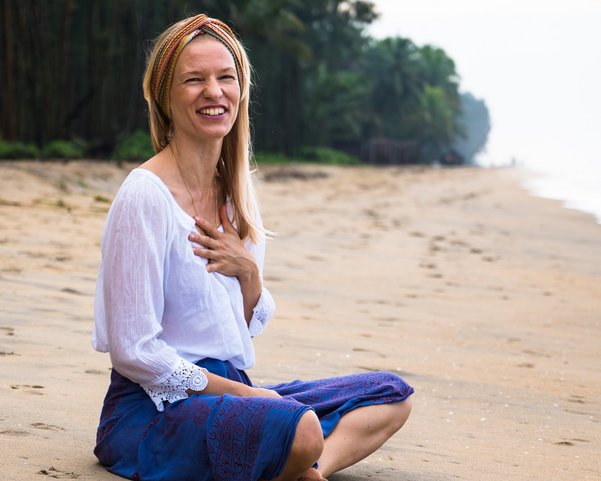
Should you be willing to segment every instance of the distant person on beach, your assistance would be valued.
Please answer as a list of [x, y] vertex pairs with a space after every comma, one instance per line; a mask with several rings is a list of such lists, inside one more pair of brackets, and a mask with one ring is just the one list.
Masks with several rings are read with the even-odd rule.
[[131, 172], [118, 191], [106, 221], [95, 304], [94, 348], [109, 353], [113, 367], [97, 433], [96, 456], [109, 471], [132, 480], [193, 481], [320, 480], [370, 455], [403, 426], [410, 413], [411, 387], [395, 374], [373, 372], [313, 381], [294, 381], [264, 388], [255, 387], [245, 372], [256, 362], [251, 338], [261, 333], [274, 312], [274, 301], [261, 281], [266, 239], [253, 187], [250, 166], [249, 92], [250, 68], [246, 53], [232, 31], [221, 21], [198, 14], [174, 24], [157, 38], [148, 61], [143, 86], [149, 109], [151, 137], [156, 155]]

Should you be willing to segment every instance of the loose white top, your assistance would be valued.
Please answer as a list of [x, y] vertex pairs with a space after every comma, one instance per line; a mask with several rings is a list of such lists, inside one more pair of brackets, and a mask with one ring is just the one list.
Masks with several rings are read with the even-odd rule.
[[[254, 365], [255, 357], [251, 338], [261, 333], [275, 310], [274, 302], [266, 287], [262, 292], [249, 325], [245, 321], [243, 299], [238, 279], [206, 271], [207, 260], [194, 255], [188, 235], [195, 230], [195, 222], [176, 202], [170, 191], [158, 176], [148, 170], [137, 168], [130, 173], [118, 191], [107, 217], [102, 240], [102, 254], [95, 299], [95, 326], [92, 343], [96, 350], [110, 353], [113, 366], [120, 374], [141, 385], [155, 403], [159, 411], [163, 411], [163, 401], [173, 402], [187, 397], [186, 389], [203, 390], [208, 382], [203, 370], [193, 363], [204, 358], [228, 360], [238, 369], [248, 369]], [[257, 244], [247, 241], [244, 246], [254, 255], [262, 278], [265, 242], [262, 237]]]

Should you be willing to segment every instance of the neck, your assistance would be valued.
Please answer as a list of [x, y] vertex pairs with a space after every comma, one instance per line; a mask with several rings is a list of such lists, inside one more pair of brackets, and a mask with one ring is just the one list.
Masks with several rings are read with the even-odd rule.
[[222, 138], [214, 142], [209, 142], [201, 144], [188, 142], [183, 138], [178, 138], [174, 136], [169, 144], [173, 158], [182, 174], [185, 178], [187, 184], [190, 189], [197, 191], [205, 192], [213, 189], [216, 183], [217, 167], [221, 154]]

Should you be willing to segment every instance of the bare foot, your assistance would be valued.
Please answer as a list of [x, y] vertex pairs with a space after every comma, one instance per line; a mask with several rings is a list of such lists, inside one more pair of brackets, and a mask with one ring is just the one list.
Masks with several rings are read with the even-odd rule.
[[323, 477], [319, 471], [318, 470], [314, 468], [310, 468], [299, 476], [296, 481], [327, 481], [327, 479]]

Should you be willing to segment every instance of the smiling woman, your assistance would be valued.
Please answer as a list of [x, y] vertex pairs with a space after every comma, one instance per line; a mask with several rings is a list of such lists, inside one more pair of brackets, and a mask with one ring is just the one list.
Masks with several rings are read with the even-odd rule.
[[170, 113], [174, 126], [179, 126], [177, 133], [200, 141], [223, 138], [231, 129], [237, 116], [240, 99], [240, 88], [233, 58], [230, 53], [222, 43], [209, 36], [201, 36], [195, 38], [183, 51], [176, 65], [170, 96]]
[[254, 387], [245, 371], [256, 361], [251, 338], [261, 333], [276, 308], [262, 278], [266, 237], [257, 206], [249, 163], [251, 145], [248, 113], [250, 69], [244, 49], [229, 28], [220, 21], [199, 14], [171, 26], [156, 42], [144, 78], [144, 93], [149, 106], [151, 132], [156, 155], [131, 172], [119, 190], [108, 215], [102, 242], [102, 257], [96, 293], [94, 348], [110, 353], [113, 370], [97, 433], [96, 457], [110, 471], [130, 479], [162, 481], [256, 481], [260, 479], [320, 481], [372, 453], [403, 425], [411, 410], [408, 398], [414, 390], [399, 377], [389, 373], [367, 373], [308, 382], [296, 381], [266, 388]]

